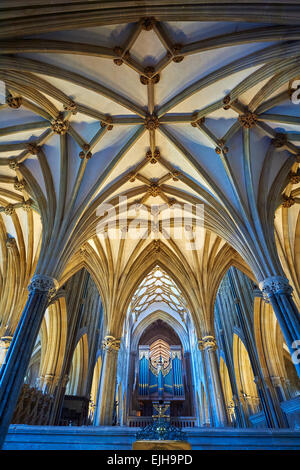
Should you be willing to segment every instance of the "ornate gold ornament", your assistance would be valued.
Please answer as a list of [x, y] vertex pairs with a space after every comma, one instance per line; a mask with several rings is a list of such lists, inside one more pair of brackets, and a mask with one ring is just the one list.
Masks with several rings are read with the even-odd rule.
[[16, 247], [17, 246], [16, 241], [14, 237], [10, 237], [10, 235], [6, 240], [6, 246], [8, 249], [12, 249]]
[[14, 214], [15, 213], [15, 209], [13, 205], [12, 204], [8, 204], [4, 209], [4, 214], [10, 216]]
[[175, 171], [169, 173], [173, 180], [174, 181], [176, 182], [177, 180], [178, 182], [181, 175], [181, 172], [177, 170], [173, 170]]
[[76, 115], [78, 111], [77, 104], [72, 100], [70, 100], [69, 103], [64, 105], [64, 110], [68, 112], [71, 112], [71, 114]]
[[37, 155], [39, 151], [40, 147], [34, 142], [29, 142], [31, 143], [26, 144], [26, 148], [29, 153], [33, 155]]
[[13, 96], [10, 94], [9, 94], [6, 99], [6, 101], [9, 107], [13, 109], [19, 109], [22, 104], [22, 97], [20, 96]]
[[223, 99], [223, 105], [224, 103], [223, 109], [226, 110], [230, 109], [231, 108], [230, 103], [231, 103], [231, 99], [230, 95], [226, 95]]
[[148, 161], [152, 164], [156, 164], [157, 162], [160, 158], [160, 153], [159, 149], [156, 148], [153, 154], [152, 155], [152, 151], [150, 150], [146, 152], [146, 157]]
[[146, 31], [151, 31], [153, 28], [156, 22], [155, 18], [153, 17], [150, 17], [143, 19], [142, 24], [142, 29]]
[[25, 186], [24, 182], [20, 181], [16, 181], [14, 184], [14, 188], [18, 191], [20, 191], [24, 190]]
[[194, 113], [192, 117], [192, 119], [191, 126], [194, 127], [198, 127], [196, 126], [204, 124], [205, 120], [205, 117], [202, 117], [198, 119], [196, 119], [198, 114], [199, 113]]
[[219, 139], [221, 140], [218, 140], [218, 147], [215, 148], [215, 152], [218, 154], [225, 153], [223, 154], [227, 154], [229, 150], [227, 146], [226, 147], [225, 142], [223, 139]]
[[125, 62], [123, 61], [129, 59], [130, 55], [130, 52], [128, 51], [124, 52], [123, 48], [116, 46], [113, 50], [116, 55], [121, 56], [118, 58], [113, 59], [114, 63], [118, 66], [120, 66]]
[[90, 145], [88, 144], [84, 144], [83, 149], [81, 152], [80, 150], [79, 157], [82, 159], [86, 158], [88, 161], [92, 156], [92, 152], [88, 149], [90, 149]]
[[161, 251], [160, 240], [156, 239], [154, 240], [153, 241], [154, 251], [157, 253]]
[[183, 55], [179, 55], [179, 51], [180, 52], [182, 48], [182, 44], [174, 44], [172, 48], [173, 55], [172, 61], [176, 63], [179, 63], [183, 61], [184, 57]]
[[289, 177], [289, 182], [292, 184], [296, 184], [300, 183], [300, 174], [296, 173], [290, 172]]
[[9, 167], [10, 169], [15, 171], [19, 169], [19, 167], [18, 163], [14, 161], [10, 161], [9, 163]]
[[291, 196], [283, 195], [283, 198], [282, 207], [287, 208], [288, 208], [292, 207], [295, 203], [295, 199]]
[[158, 184], [153, 182], [151, 182], [148, 190], [148, 194], [153, 197], [156, 197], [160, 195], [161, 191]]
[[[151, 83], [153, 84], [157, 84], [160, 80], [160, 74], [158, 73], [152, 76], [152, 75], [155, 71], [154, 67], [147, 67], [145, 70], [145, 75], [140, 75], [140, 80], [143, 85], [147, 85]], [[147, 69], [151, 69], [150, 73], [149, 70], [147, 73]]]
[[129, 174], [129, 181], [131, 182], [135, 182], [136, 178], [136, 173], [132, 172], [131, 172]]
[[22, 209], [27, 212], [30, 212], [32, 209], [32, 201], [28, 200], [26, 202], [25, 200], [23, 204], [22, 205]]
[[153, 115], [148, 115], [145, 120], [145, 125], [148, 130], [154, 130], [158, 128], [159, 126], [159, 120], [155, 114], [151, 114]]
[[246, 112], [245, 114], [239, 115], [238, 119], [243, 128], [251, 128], [257, 124], [258, 118], [256, 114], [251, 112]]
[[108, 116], [107, 115], [105, 123], [104, 121], [100, 121], [100, 124], [101, 128], [105, 128], [109, 131], [113, 129], [112, 119], [111, 116]]
[[62, 113], [60, 113], [58, 117], [51, 122], [51, 128], [53, 132], [60, 135], [64, 135], [67, 131], [69, 127], [69, 121], [64, 119], [64, 117]]
[[168, 207], [171, 207], [175, 205], [176, 201], [176, 199], [172, 198], [168, 200]]

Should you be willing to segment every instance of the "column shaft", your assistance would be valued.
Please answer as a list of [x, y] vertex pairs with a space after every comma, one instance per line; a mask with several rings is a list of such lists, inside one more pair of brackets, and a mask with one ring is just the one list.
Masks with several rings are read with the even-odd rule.
[[112, 425], [114, 406], [116, 385], [118, 358], [118, 353], [120, 345], [120, 340], [118, 340], [112, 336], [105, 336], [103, 343], [104, 353], [101, 377], [101, 381], [98, 394], [97, 415], [97, 425]]
[[29, 364], [34, 345], [39, 331], [43, 316], [49, 301], [49, 292], [54, 290], [55, 283], [53, 279], [45, 276], [34, 276], [30, 286], [30, 293], [26, 304], [12, 341], [6, 357], [6, 360], [0, 371], [0, 447], [3, 444], [24, 380], [24, 377]]
[[203, 352], [203, 358], [209, 393], [212, 427], [223, 427], [228, 425], [228, 421], [220, 374], [218, 363], [218, 359], [216, 351], [217, 349], [216, 340], [211, 336], [205, 336], [199, 343], [199, 347]]
[[[294, 352], [298, 357], [297, 350], [297, 343], [300, 339], [300, 316], [291, 294], [292, 292], [292, 288], [286, 278], [281, 276], [273, 276], [266, 279], [259, 284], [265, 300], [271, 303], [286, 342], [292, 357], [294, 357]], [[298, 360], [297, 361], [293, 361], [298, 375], [300, 378], [300, 364]]]

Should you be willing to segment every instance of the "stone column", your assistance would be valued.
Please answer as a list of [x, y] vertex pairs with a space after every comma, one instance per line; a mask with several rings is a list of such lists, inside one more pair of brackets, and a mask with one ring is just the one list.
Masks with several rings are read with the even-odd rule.
[[214, 337], [209, 335], [202, 338], [198, 343], [199, 348], [202, 353], [203, 363], [208, 385], [209, 394], [209, 398], [211, 402], [211, 423], [213, 427], [224, 427], [228, 425], [228, 421], [220, 374], [217, 353], [217, 343]]
[[4, 336], [0, 338], [0, 369], [2, 366], [4, 362], [5, 364], [6, 360], [6, 356], [12, 340], [14, 338], [11, 336]]
[[[272, 276], [262, 281], [259, 285], [260, 288], [266, 301], [271, 303], [286, 342], [292, 357], [299, 358], [299, 351], [297, 355], [297, 345], [299, 348], [300, 334], [300, 316], [291, 294], [293, 289], [289, 284], [288, 279], [282, 276]], [[296, 369], [299, 377], [300, 377], [300, 362], [293, 360]]]
[[108, 335], [104, 338], [102, 345], [104, 351], [101, 376], [101, 379], [98, 396], [97, 417], [97, 425], [112, 425], [115, 396], [117, 371], [118, 354], [120, 347], [121, 340], [114, 337], [114, 336]]
[[56, 280], [50, 277], [42, 275], [34, 275], [29, 286], [29, 295], [25, 307], [8, 351], [6, 356], [6, 360], [0, 371], [0, 447], [2, 446], [12, 417], [30, 360], [43, 317], [51, 296], [55, 294], [58, 284]]

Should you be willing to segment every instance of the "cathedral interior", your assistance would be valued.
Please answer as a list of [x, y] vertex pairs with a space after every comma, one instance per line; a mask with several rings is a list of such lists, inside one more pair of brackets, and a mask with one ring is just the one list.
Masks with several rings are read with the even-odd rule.
[[300, 449], [300, 6], [299, 2], [255, 1], [109, 1], [51, 0], [1, 0], [0, 9], [0, 449], [130, 449], [138, 430], [149, 425], [160, 409], [172, 425], [182, 431], [193, 449], [244, 449]]

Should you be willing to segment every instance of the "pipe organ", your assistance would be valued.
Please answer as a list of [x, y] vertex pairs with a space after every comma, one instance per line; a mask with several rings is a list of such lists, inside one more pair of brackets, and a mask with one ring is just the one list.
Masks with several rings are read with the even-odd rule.
[[150, 399], [157, 400], [184, 400], [183, 372], [182, 363], [182, 354], [180, 346], [170, 346], [168, 357], [160, 355], [155, 361], [151, 355], [150, 346], [139, 346], [139, 399], [144, 400]]

